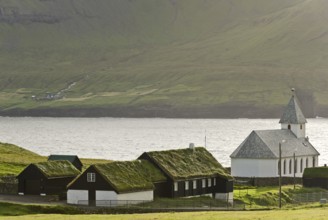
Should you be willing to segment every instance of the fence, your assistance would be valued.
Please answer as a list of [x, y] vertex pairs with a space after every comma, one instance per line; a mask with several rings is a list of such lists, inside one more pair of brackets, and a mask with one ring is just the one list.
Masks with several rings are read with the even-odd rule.
[[218, 200], [212, 199], [159, 199], [154, 201], [138, 200], [98, 200], [94, 201], [86, 200], [79, 200], [78, 205], [82, 206], [95, 207], [99, 207], [127, 209], [133, 209], [166, 210], [227, 210], [236, 209], [241, 210], [245, 208], [245, 204], [241, 204], [233, 203], [233, 204]]
[[308, 193], [298, 194], [294, 194], [292, 198], [295, 203], [304, 203], [321, 202], [325, 202], [328, 198], [328, 192], [317, 192], [315, 193]]

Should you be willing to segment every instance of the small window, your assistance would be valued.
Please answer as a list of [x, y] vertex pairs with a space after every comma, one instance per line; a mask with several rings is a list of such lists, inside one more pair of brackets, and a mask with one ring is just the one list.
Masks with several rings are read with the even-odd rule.
[[195, 180], [193, 180], [193, 189], [197, 189], [197, 181]]
[[178, 183], [176, 182], [174, 182], [174, 191], [178, 191]]
[[211, 187], [212, 183], [211, 185], [211, 178], [208, 178], [208, 187]]
[[290, 159], [289, 162], [289, 174], [293, 173], [292, 172], [292, 159]]
[[300, 128], [302, 131], [302, 125], [301, 123]]
[[95, 173], [87, 173], [87, 182], [96, 182], [96, 177]]
[[214, 178], [213, 185], [216, 186], [216, 178]]
[[206, 179], [202, 179], [202, 187], [205, 188], [206, 186]]
[[185, 190], [189, 190], [189, 181], [185, 181]]
[[289, 131], [291, 129], [291, 125], [289, 123], [288, 127]]
[[303, 159], [301, 159], [300, 162], [300, 173], [304, 172], [303, 171]]
[[286, 160], [284, 160], [283, 165], [283, 174], [286, 174]]

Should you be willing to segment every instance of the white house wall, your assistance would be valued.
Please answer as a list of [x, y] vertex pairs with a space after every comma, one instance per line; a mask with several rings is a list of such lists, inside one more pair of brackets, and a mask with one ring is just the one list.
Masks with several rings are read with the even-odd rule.
[[231, 161], [231, 174], [232, 176], [241, 177], [276, 177], [278, 171], [277, 160], [271, 159], [252, 159], [236, 158], [232, 158]]
[[118, 199], [118, 194], [114, 191], [107, 191], [97, 190], [96, 193], [96, 206], [111, 206], [115, 204], [116, 204], [116, 200]]
[[154, 197], [154, 193], [153, 190], [150, 190], [148, 191], [135, 192], [131, 193], [118, 194], [118, 200], [131, 200], [148, 201], [153, 201]]
[[67, 203], [70, 204], [77, 204], [81, 205], [85, 204], [86, 206], [88, 203], [88, 190], [68, 190], [67, 193]]

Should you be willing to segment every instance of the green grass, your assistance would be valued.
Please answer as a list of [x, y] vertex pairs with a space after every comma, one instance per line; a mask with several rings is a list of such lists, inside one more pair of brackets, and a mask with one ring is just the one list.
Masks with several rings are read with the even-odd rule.
[[[235, 186], [234, 191], [234, 200], [246, 204], [245, 208], [258, 208], [269, 207], [274, 208], [278, 207], [279, 201], [279, 189], [277, 186], [259, 187], [245, 186], [241, 187]], [[286, 207], [293, 208], [301, 206], [293, 202], [292, 194], [296, 194], [308, 193], [323, 192], [327, 192], [327, 190], [319, 188], [305, 188], [299, 185], [296, 185], [295, 190], [293, 185], [286, 185], [282, 187], [282, 205]]]
[[64, 206], [44, 205], [28, 205], [16, 204], [10, 203], [0, 202], [0, 216], [17, 216], [21, 215], [40, 214], [61, 213], [61, 214], [65, 213], [66, 214], [81, 214], [81, 211], [73, 207], [69, 206]]
[[[304, 99], [312, 101], [317, 109], [328, 105], [327, 70], [326, 56], [328, 47], [325, 30], [328, 17], [324, 10], [327, 3], [323, 0], [314, 1], [296, 0], [286, 1], [282, 0], [266, 3], [256, 0], [241, 2], [236, 0], [228, 1], [207, 1], [189, 0], [177, 1], [174, 5], [171, 1], [161, 0], [154, 2], [145, 0], [135, 1], [112, 1], [100, 0], [93, 4], [84, 0], [62, 1], [12, 0], [1, 4], [0, 7], [17, 7], [20, 14], [42, 14], [63, 17], [60, 23], [25, 22], [12, 24], [0, 23], [0, 39], [2, 43], [0, 53], [1, 76], [0, 89], [0, 110], [19, 109], [34, 109], [55, 108], [68, 109], [76, 107], [83, 108], [98, 108], [125, 107], [132, 111], [136, 108], [147, 107], [167, 108], [173, 111], [185, 108], [191, 108], [195, 110], [217, 108], [227, 105], [245, 106], [249, 104], [268, 109], [279, 108], [287, 102], [290, 87], [296, 87]], [[48, 102], [37, 102], [31, 99], [32, 95], [42, 96], [47, 92], [57, 92], [72, 82], [77, 82], [66, 94], [66, 99]]]
[[315, 220], [320, 219], [326, 219], [328, 212], [327, 206], [322, 208], [309, 209], [295, 210], [290, 210], [258, 211], [239, 211], [233, 212], [229, 211], [211, 212], [200, 212], [170, 213], [139, 214], [117, 215], [32, 215], [16, 217], [5, 217], [10, 220], [19, 219], [27, 219], [25, 220], [40, 219], [48, 220], [59, 219], [86, 220], [91, 218], [94, 219], [128, 220], [128, 219], [143, 220], [153, 220], [157, 219], [166, 220], [185, 220], [189, 219], [198, 220], [206, 220], [219, 219], [230, 220], [241, 219], [239, 220], [268, 219], [274, 220], [289, 219], [306, 220], [310, 218]]
[[[0, 176], [17, 175], [26, 168], [29, 164], [34, 163], [45, 162], [47, 161], [47, 157], [39, 155], [35, 153], [15, 145], [6, 143], [0, 143]], [[82, 158], [81, 160], [84, 165], [82, 169], [85, 169], [92, 164], [102, 163], [106, 163], [110, 162], [109, 160], [93, 159], [86, 159]]]

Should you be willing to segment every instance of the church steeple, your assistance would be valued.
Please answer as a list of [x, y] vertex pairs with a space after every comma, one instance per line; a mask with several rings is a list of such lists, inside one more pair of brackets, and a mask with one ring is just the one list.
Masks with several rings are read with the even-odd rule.
[[300, 107], [300, 104], [297, 97], [295, 93], [295, 89], [292, 89], [292, 96], [288, 104], [285, 109], [281, 118], [279, 122], [281, 124], [281, 128], [284, 129], [289, 129], [298, 137], [305, 137], [305, 123], [307, 123], [306, 119]]

